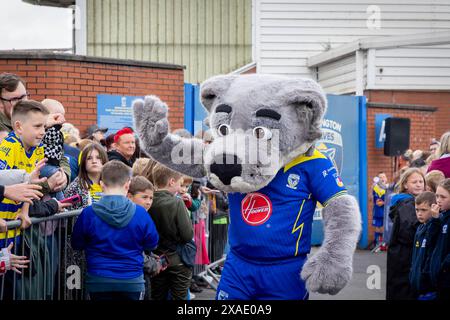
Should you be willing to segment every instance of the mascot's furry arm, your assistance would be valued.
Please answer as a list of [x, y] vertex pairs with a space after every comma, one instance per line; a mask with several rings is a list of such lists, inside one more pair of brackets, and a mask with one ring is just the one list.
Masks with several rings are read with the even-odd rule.
[[202, 178], [206, 175], [205, 169], [203, 163], [203, 153], [204, 145], [202, 140], [194, 138], [190, 139], [183, 138], [169, 133], [169, 124], [167, 118], [167, 114], [168, 110], [167, 105], [155, 96], [146, 96], [144, 100], [137, 100], [133, 102], [134, 123], [144, 151], [157, 161], [176, 171], [192, 177]]
[[302, 278], [306, 281], [307, 289], [313, 292], [326, 293], [334, 295], [344, 288], [351, 278], [353, 270], [353, 256], [359, 237], [361, 230], [361, 221], [358, 203], [354, 197], [349, 195], [342, 195], [331, 200], [322, 212], [324, 227], [324, 240], [321, 247], [317, 253], [306, 262], [301, 273]]

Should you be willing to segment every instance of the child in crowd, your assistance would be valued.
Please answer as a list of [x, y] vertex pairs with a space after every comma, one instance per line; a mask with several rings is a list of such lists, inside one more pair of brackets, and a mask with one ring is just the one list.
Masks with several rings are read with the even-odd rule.
[[426, 186], [426, 190], [431, 192], [436, 193], [437, 186], [444, 180], [445, 180], [445, 176], [444, 175], [441, 171], [437, 170], [432, 170], [425, 175]]
[[153, 181], [156, 187], [153, 204], [150, 213], [158, 231], [160, 237], [160, 241], [155, 253], [159, 255], [166, 254], [168, 261], [168, 268], [152, 278], [151, 284], [152, 288], [152, 298], [155, 300], [167, 300], [169, 291], [173, 300], [186, 300], [192, 275], [192, 270], [184, 264], [177, 252], [177, 247], [184, 245], [193, 239], [193, 228], [185, 206], [182, 200], [175, 196], [180, 189], [183, 179], [182, 175], [162, 165], [158, 164], [152, 169]]
[[[44, 148], [44, 154], [47, 159], [47, 164], [41, 171], [41, 177], [50, 177], [58, 172], [64, 173], [61, 168], [61, 161], [64, 156], [64, 137], [61, 131], [62, 124], [65, 122], [65, 110], [63, 106], [59, 101], [52, 99], [44, 99], [41, 104], [46, 107], [49, 112], [49, 116], [47, 118], [46, 131], [42, 141]], [[54, 193], [50, 193], [49, 196], [61, 201], [64, 197], [63, 191], [61, 191]]]
[[[45, 127], [48, 111], [41, 103], [31, 100], [26, 100], [16, 104], [12, 112], [11, 122], [14, 130], [4, 139], [0, 142], [0, 170], [17, 169], [22, 169], [30, 174], [35, 168], [37, 163], [44, 158], [44, 145], [41, 143], [45, 133]], [[27, 217], [25, 212], [21, 211], [22, 203], [18, 203], [6, 198], [0, 204], [0, 218], [6, 220], [14, 220], [20, 218], [25, 221]], [[5, 247], [16, 238], [16, 248], [20, 248], [21, 233], [20, 229], [8, 231], [8, 235], [0, 234], [0, 247]]]
[[430, 268], [431, 280], [437, 291], [437, 298], [441, 300], [450, 300], [450, 239], [449, 235], [450, 217], [450, 178], [447, 178], [438, 185], [436, 193], [436, 202], [438, 203], [431, 208], [435, 213], [440, 212], [439, 220], [440, 224], [437, 234], [436, 244], [430, 260]]
[[192, 197], [190, 190], [193, 183], [193, 178], [188, 176], [183, 176], [183, 181], [181, 184], [179, 191], [177, 195], [178, 196], [182, 199], [185, 205], [189, 212], [190, 217], [192, 218], [192, 212], [193, 212], [197, 211], [200, 207], [201, 203], [199, 196], [195, 197]]
[[409, 273], [411, 265], [412, 252], [414, 239], [419, 222], [416, 217], [415, 204], [415, 197], [424, 191], [425, 185], [424, 177], [419, 168], [408, 168], [401, 177], [397, 186], [398, 194], [393, 196], [389, 215], [393, 223], [389, 247], [387, 253], [387, 289], [386, 287], [387, 300], [402, 300], [415, 299], [416, 295], [412, 289], [409, 280]]
[[414, 240], [412, 258], [412, 264], [410, 274], [410, 282], [413, 289], [418, 296], [418, 300], [431, 300], [435, 299], [436, 294], [433, 289], [431, 282], [429, 271], [429, 259], [434, 248], [434, 244], [436, 239], [436, 231], [439, 225], [439, 212], [432, 212], [432, 205], [436, 204], [436, 194], [426, 191], [417, 196], [415, 200], [415, 207], [417, 219], [420, 223], [419, 227], [417, 229]]
[[102, 169], [105, 164], [108, 160], [105, 149], [99, 144], [91, 142], [90, 144], [85, 147], [81, 154], [78, 177], [68, 186], [64, 193], [65, 197], [70, 197], [78, 194], [81, 198], [81, 202], [76, 203], [71, 206], [69, 210], [73, 210], [86, 207], [99, 200], [102, 193], [102, 189], [99, 183]]
[[100, 182], [103, 192], [102, 198], [97, 202], [83, 210], [75, 224], [72, 236], [72, 247], [76, 250], [85, 250], [87, 261], [87, 267], [86, 288], [92, 300], [143, 300], [145, 285], [143, 273], [144, 258], [143, 254], [144, 250], [154, 250], [159, 238], [154, 223], [144, 208], [135, 204], [127, 198], [131, 180], [131, 169], [119, 161], [111, 161], [103, 166]]
[[383, 233], [384, 213], [385, 197], [386, 191], [388, 187], [388, 182], [386, 174], [383, 172], [379, 172], [377, 176], [374, 178], [373, 193], [373, 203], [374, 201], [373, 210], [373, 215], [372, 224], [375, 228], [374, 241], [374, 247], [380, 247], [384, 252], [385, 248], [383, 242]]
[[[153, 201], [154, 187], [152, 183], [146, 178], [142, 176], [134, 176], [131, 180], [130, 188], [127, 195], [130, 200], [136, 204], [141, 206], [145, 208], [148, 212], [151, 207]], [[161, 271], [165, 270], [166, 266], [163, 266], [161, 263], [160, 257], [155, 254], [151, 252], [145, 252], [144, 261], [144, 273], [145, 285], [146, 287], [144, 300], [150, 300], [151, 294], [151, 278], [157, 275]]]
[[128, 198], [134, 203], [143, 207], [148, 211], [150, 208], [153, 202], [154, 191], [154, 187], [152, 183], [146, 178], [142, 176], [134, 176], [131, 180], [130, 187], [128, 191]]

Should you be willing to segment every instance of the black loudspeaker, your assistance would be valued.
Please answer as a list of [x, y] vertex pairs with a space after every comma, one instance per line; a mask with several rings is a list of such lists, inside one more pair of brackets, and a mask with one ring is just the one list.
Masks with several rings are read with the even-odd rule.
[[384, 144], [384, 155], [389, 156], [397, 156], [401, 155], [409, 148], [410, 138], [410, 118], [385, 118], [385, 132], [386, 138]]

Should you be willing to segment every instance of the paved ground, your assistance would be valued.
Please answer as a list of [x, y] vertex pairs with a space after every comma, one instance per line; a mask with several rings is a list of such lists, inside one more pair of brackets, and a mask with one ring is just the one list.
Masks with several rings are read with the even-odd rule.
[[[386, 281], [386, 252], [376, 253], [372, 253], [366, 250], [359, 250], [355, 253], [354, 260], [354, 272], [353, 277], [349, 285], [336, 295], [334, 296], [329, 295], [311, 294], [310, 297], [311, 300], [384, 300], [386, 291], [385, 283]], [[215, 297], [215, 291], [211, 289], [205, 289], [200, 293], [195, 293], [196, 297], [195, 300], [213, 300]], [[379, 270], [380, 272], [380, 277], [378, 282], [375, 278], [378, 275], [373, 272]], [[370, 287], [376, 287], [379, 283], [380, 288], [369, 289], [367, 285], [368, 279]], [[318, 249], [313, 247], [312, 254]]]

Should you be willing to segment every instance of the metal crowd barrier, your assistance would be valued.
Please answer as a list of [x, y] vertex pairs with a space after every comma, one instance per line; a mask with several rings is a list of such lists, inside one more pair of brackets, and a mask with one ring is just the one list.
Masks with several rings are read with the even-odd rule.
[[[86, 271], [85, 259], [81, 252], [75, 251], [71, 248], [70, 238], [76, 219], [82, 210], [76, 210], [57, 214], [46, 218], [31, 218], [32, 225], [25, 230], [21, 230], [21, 240], [18, 248], [17, 243], [17, 231], [21, 224], [20, 220], [11, 221], [7, 222], [7, 231], [1, 234], [8, 234], [8, 230], [14, 230], [12, 238], [14, 243], [13, 254], [27, 256], [30, 261], [27, 268], [22, 270], [22, 275], [10, 270], [4, 275], [0, 277], [0, 301], [5, 300], [87, 300], [87, 294], [84, 289], [83, 277]], [[215, 290], [220, 279], [218, 274], [213, 272], [219, 266], [223, 265], [225, 253], [224, 249], [227, 242], [227, 225], [213, 225], [213, 217], [208, 214], [205, 222], [206, 242], [206, 248], [211, 264], [195, 265], [193, 274], [205, 279]], [[196, 234], [197, 239], [201, 236]], [[8, 242], [4, 241], [6, 247]], [[201, 250], [199, 244], [197, 248]]]
[[[32, 225], [25, 230], [21, 230], [19, 246], [17, 236], [21, 221], [17, 220], [7, 222], [7, 231], [2, 235], [8, 235], [8, 230], [14, 230], [13, 237], [9, 237], [14, 243], [12, 253], [27, 256], [30, 261], [27, 269], [21, 269], [22, 275], [10, 270], [0, 277], [0, 301], [5, 300], [83, 300], [86, 296], [83, 284], [83, 276], [85, 272], [85, 261], [81, 253], [73, 251], [70, 245], [70, 236], [77, 217], [81, 213], [81, 209], [61, 213], [45, 218], [31, 218]], [[0, 237], [6, 247], [9, 242]]]

